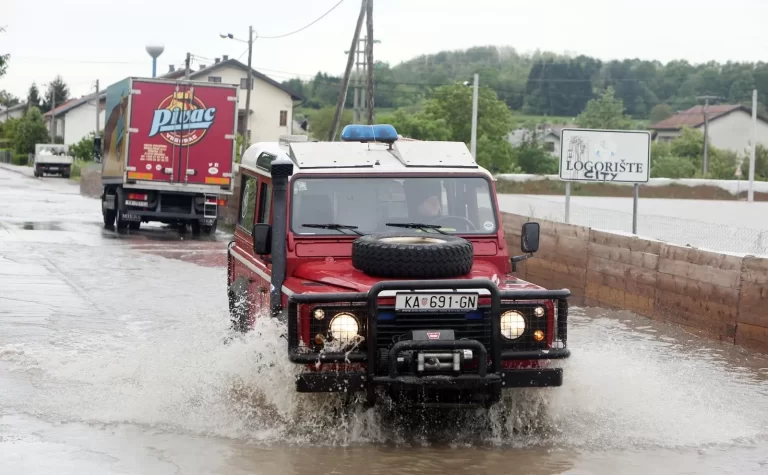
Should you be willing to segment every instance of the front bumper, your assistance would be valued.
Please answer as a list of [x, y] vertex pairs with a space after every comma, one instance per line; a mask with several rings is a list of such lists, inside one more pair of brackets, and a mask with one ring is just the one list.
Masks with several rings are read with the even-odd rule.
[[[368, 395], [368, 403], [375, 404], [375, 387], [383, 387], [396, 391], [413, 389], [462, 390], [487, 392], [493, 401], [498, 400], [502, 389], [512, 388], [561, 386], [563, 379], [562, 368], [527, 368], [511, 369], [503, 368], [502, 362], [563, 359], [570, 357], [570, 351], [565, 347], [567, 339], [568, 290], [544, 290], [500, 291], [494, 283], [485, 279], [466, 280], [414, 281], [389, 281], [377, 283], [366, 293], [310, 294], [293, 295], [289, 298], [288, 321], [289, 360], [296, 364], [361, 364], [365, 366], [364, 371], [311, 371], [301, 374], [296, 380], [296, 391], [301, 392], [346, 392], [365, 391]], [[480, 288], [489, 290], [491, 299], [490, 315], [500, 316], [502, 299], [513, 300], [556, 300], [558, 313], [557, 334], [564, 347], [529, 351], [502, 350], [500, 322], [498, 318], [491, 318], [491, 344], [489, 349], [479, 341], [467, 339], [453, 340], [405, 340], [397, 342], [388, 351], [386, 375], [378, 367], [376, 338], [378, 301], [380, 292], [392, 290], [458, 290]], [[368, 344], [365, 352], [335, 353], [308, 352], [299, 346], [298, 327], [298, 304], [317, 304], [331, 302], [366, 302], [368, 310], [365, 332]], [[477, 372], [456, 374], [402, 373], [398, 368], [398, 356], [405, 352], [455, 352], [469, 349], [477, 358]]]

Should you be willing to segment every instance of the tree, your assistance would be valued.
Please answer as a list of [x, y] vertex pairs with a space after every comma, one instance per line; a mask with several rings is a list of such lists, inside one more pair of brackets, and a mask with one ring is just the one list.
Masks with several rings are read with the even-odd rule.
[[41, 108], [41, 111], [45, 113], [51, 110], [52, 100], [52, 90], [55, 94], [55, 102], [56, 108], [68, 100], [70, 92], [68, 87], [59, 74], [55, 78], [50, 84], [50, 86], [46, 92], [45, 99]]
[[423, 112], [414, 114], [408, 113], [402, 109], [398, 109], [390, 116], [380, 116], [376, 121], [380, 123], [389, 123], [394, 126], [400, 135], [419, 140], [425, 140], [446, 141], [451, 140], [450, 131], [447, 122], [442, 118], [435, 119]]
[[670, 106], [666, 104], [657, 104], [651, 109], [650, 114], [650, 119], [651, 123], [656, 123], [661, 121], [673, 115], [675, 113]]
[[40, 99], [39, 90], [35, 82], [29, 88], [27, 99], [27, 107], [36, 107], [40, 108]]
[[17, 123], [13, 134], [12, 141], [14, 148], [17, 153], [33, 153], [37, 143], [45, 143], [49, 142], [49, 135], [40, 110], [35, 107], [31, 107], [27, 111], [23, 118]]
[[[9, 60], [10, 60], [10, 54], [4, 54], [0, 55], [0, 77], [1, 77], [6, 73]], [[5, 28], [1, 27], [0, 28], [0, 32], [5, 32]]]
[[20, 102], [19, 98], [8, 92], [3, 89], [0, 93], [0, 105], [7, 107], [11, 107], [19, 104]]
[[612, 87], [608, 87], [603, 92], [599, 98], [590, 100], [587, 104], [585, 109], [577, 116], [576, 121], [577, 125], [581, 128], [598, 129], [608, 129], [619, 130], [630, 129], [632, 124], [629, 118], [624, 115], [624, 104], [622, 100], [615, 97], [615, 92]]
[[[331, 129], [335, 112], [335, 107], [326, 107], [317, 111], [312, 117], [310, 121], [310, 133], [315, 139], [323, 141], [327, 140], [328, 135]], [[339, 129], [339, 135], [344, 126], [352, 123], [352, 110], [344, 109]]]
[[522, 173], [535, 174], [554, 174], [558, 172], [558, 159], [550, 152], [543, 148], [539, 140], [538, 135], [535, 128], [527, 130], [524, 134], [521, 142], [518, 146], [512, 147], [512, 152], [513, 160], [520, 169]]

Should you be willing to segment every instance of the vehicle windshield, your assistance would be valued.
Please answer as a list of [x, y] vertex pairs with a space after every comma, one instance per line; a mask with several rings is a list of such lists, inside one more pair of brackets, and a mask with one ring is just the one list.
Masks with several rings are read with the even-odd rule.
[[305, 235], [352, 235], [385, 232], [393, 232], [397, 230], [489, 235], [497, 232], [497, 220], [488, 180], [481, 177], [371, 177], [359, 178], [337, 177], [318, 177], [294, 179], [292, 187], [291, 229], [295, 233]]

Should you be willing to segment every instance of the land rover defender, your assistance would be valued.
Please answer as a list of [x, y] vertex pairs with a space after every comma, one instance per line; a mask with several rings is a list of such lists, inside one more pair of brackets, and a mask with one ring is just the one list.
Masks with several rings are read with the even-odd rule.
[[286, 357], [303, 368], [295, 383], [298, 392], [364, 392], [368, 404], [375, 405], [381, 394], [410, 403], [434, 406], [490, 406], [499, 400], [504, 389], [563, 385], [563, 371], [552, 361], [570, 357], [566, 344], [569, 290], [546, 290], [514, 276], [515, 266], [538, 251], [539, 224], [531, 221], [522, 226], [521, 256], [510, 256], [497, 202], [494, 176], [477, 164], [464, 143], [406, 140], [390, 125], [349, 125], [343, 129], [340, 142], [257, 143], [246, 150], [240, 168], [240, 202], [234, 238], [228, 248], [228, 285], [230, 313], [234, 330], [248, 332], [257, 318], [279, 318], [286, 322]]

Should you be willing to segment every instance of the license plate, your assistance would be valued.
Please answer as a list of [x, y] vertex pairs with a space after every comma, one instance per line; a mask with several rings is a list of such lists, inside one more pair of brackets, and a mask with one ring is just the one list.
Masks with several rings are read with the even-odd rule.
[[396, 311], [411, 312], [448, 311], [468, 311], [477, 309], [478, 299], [478, 294], [468, 293], [450, 293], [396, 293]]
[[140, 207], [147, 207], [149, 202], [145, 201], [125, 200], [126, 205]]
[[141, 221], [141, 216], [136, 214], [133, 214], [126, 213], [122, 214], [122, 219], [126, 221]]

